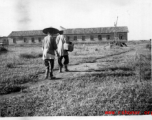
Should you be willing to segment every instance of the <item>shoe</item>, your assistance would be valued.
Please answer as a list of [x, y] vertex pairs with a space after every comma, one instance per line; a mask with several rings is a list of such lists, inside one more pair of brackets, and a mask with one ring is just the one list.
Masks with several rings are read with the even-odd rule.
[[53, 72], [50, 72], [50, 78], [51, 80], [57, 78], [53, 76]]
[[68, 72], [69, 71], [67, 65], [65, 65], [65, 71]]
[[49, 75], [49, 70], [47, 68], [45, 74], [45, 79], [48, 79]]
[[62, 67], [59, 67], [59, 73], [62, 73]]
[[57, 78], [53, 76], [52, 76], [49, 78], [52, 80]]
[[45, 78], [45, 80], [48, 79], [48, 76], [45, 76], [44, 80]]

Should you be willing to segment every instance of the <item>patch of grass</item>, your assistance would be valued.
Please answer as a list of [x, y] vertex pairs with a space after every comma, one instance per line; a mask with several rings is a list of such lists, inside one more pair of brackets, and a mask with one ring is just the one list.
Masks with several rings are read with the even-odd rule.
[[0, 94], [1, 95], [13, 93], [19, 92], [25, 89], [26, 87], [21, 85], [13, 84], [7, 84], [4, 86], [0, 86], [1, 91]]
[[[100, 49], [102, 56], [96, 56], [94, 57], [92, 53], [88, 53], [91, 57], [86, 56], [78, 57], [73, 57], [70, 61], [71, 64], [75, 64], [96, 62], [97, 59], [102, 59], [108, 61], [112, 56], [119, 55], [123, 55], [122, 58], [124, 57], [121, 62], [117, 62], [121, 57], [115, 57], [116, 61], [114, 62], [110, 62], [106, 68], [99, 68], [98, 73], [94, 74], [90, 73], [82, 76], [61, 80], [49, 81], [44, 81], [34, 85], [33, 83], [38, 81], [38, 72], [42, 72], [42, 61], [38, 58], [42, 55], [38, 53], [29, 53], [36, 56], [35, 58], [29, 60], [25, 59], [25, 60], [22, 59], [25, 65], [22, 69], [14, 68], [16, 69], [7, 69], [11, 75], [7, 78], [4, 77], [0, 82], [0, 90], [1, 94], [5, 95], [11, 93], [10, 91], [16, 92], [23, 91], [18, 94], [7, 96], [2, 96], [0, 100], [0, 115], [4, 117], [7, 116], [57, 116], [98, 116], [105, 115], [105, 111], [115, 111], [117, 116], [118, 111], [125, 111], [123, 110], [132, 111], [140, 111], [140, 114], [142, 114], [146, 111], [152, 111], [152, 95], [151, 90], [152, 86], [151, 81], [145, 80], [140, 81], [138, 75], [135, 75], [135, 70], [139, 71], [139, 65], [134, 63], [138, 63], [138, 59], [135, 61], [130, 61], [126, 60], [126, 54], [124, 56], [122, 53], [126, 52], [119, 50], [115, 51], [109, 50], [104, 53]], [[143, 58], [143, 68], [145, 64], [146, 66], [143, 70], [149, 69], [149, 61], [146, 65], [145, 58]], [[14, 76], [17, 72], [21, 72], [21, 76]], [[115, 65], [120, 63], [124, 61], [124, 67], [122, 64], [118, 66]], [[146, 55], [147, 60], [150, 61], [152, 59]], [[3, 76], [8, 74], [2, 73]], [[26, 47], [23, 52], [28, 49]], [[131, 59], [129, 55], [127, 59]], [[33, 84], [29, 87], [27, 86]], [[12, 74], [14, 77], [11, 77]], [[83, 54], [85, 54], [83, 50]], [[27, 73], [25, 72], [30, 71]]]
[[150, 43], [146, 45], [146, 48], [150, 50], [151, 50], [151, 43]]
[[38, 53], [37, 55], [38, 57], [42, 57], [42, 53]]
[[145, 55], [143, 54], [141, 54], [137, 60], [136, 65], [136, 67], [140, 76], [143, 80], [151, 80], [151, 53]]
[[55, 115], [62, 116], [94, 116], [105, 115], [105, 111], [115, 111], [117, 116], [118, 111], [125, 111], [123, 110], [132, 111], [140, 111], [140, 115], [144, 113], [144, 111], [152, 111], [152, 105], [150, 100], [152, 99], [150, 90], [152, 86], [151, 84], [144, 82], [141, 84], [135, 76], [130, 77], [126, 76], [117, 77], [106, 75], [100, 73], [98, 74], [88, 74], [79, 77], [73, 78], [58, 82], [53, 82], [49, 84], [40, 85], [39, 87], [30, 88], [28, 94], [26, 95], [17, 96], [12, 98], [7, 98], [0, 100], [1, 108], [1, 115], [6, 116], [38, 116], [36, 115], [45, 116], [57, 116]]
[[37, 80], [37, 78], [38, 76], [34, 74], [30, 74], [32, 75], [27, 75], [17, 76], [13, 76], [13, 78], [8, 78], [4, 79], [1, 81], [0, 82], [1, 86], [0, 84], [0, 95], [4, 94], [8, 94], [16, 92], [18, 92], [23, 88], [25, 87], [23, 85], [26, 83], [36, 82]]
[[6, 48], [2, 47], [0, 47], [0, 54], [3, 53], [7, 53], [8, 51]]
[[13, 63], [7, 63], [6, 66], [8, 68], [14, 68], [15, 66], [15, 64]]
[[23, 53], [24, 54], [20, 54], [19, 57], [21, 58], [32, 59], [37, 57], [33, 54]]
[[95, 51], [99, 51], [99, 49], [97, 48], [95, 48]]
[[22, 61], [19, 59], [13, 59], [13, 60], [5, 64], [5, 67], [8, 68], [15, 68], [19, 65], [23, 65], [23, 61]]
[[123, 66], [125, 65], [119, 66], [114, 66], [108, 67], [100, 68], [101, 65], [100, 64], [98, 65], [100, 70], [105, 71], [114, 71], [112, 72], [118, 71], [122, 71], [126, 72], [129, 71], [133, 71], [135, 69], [131, 66]]
[[0, 48], [0, 52], [7, 52], [8, 50], [6, 48], [2, 47]]
[[31, 59], [38, 58], [42, 57], [42, 53], [23, 53], [19, 55], [20, 58]]
[[82, 58], [74, 58], [70, 59], [71, 63], [70, 61], [70, 65], [76, 65], [84, 63], [92, 63], [96, 62], [96, 57], [84, 57]]
[[96, 62], [96, 58], [92, 57], [88, 57], [83, 59], [81, 59], [83, 60], [79, 62], [81, 63], [92, 63]]

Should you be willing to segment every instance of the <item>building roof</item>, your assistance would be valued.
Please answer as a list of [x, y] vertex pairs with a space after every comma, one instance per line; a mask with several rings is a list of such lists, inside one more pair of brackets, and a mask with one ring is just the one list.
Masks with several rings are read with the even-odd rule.
[[100, 33], [106, 33], [121, 32], [128, 32], [128, 27], [124, 26], [122, 26], [118, 27], [114, 28], [116, 27], [106, 27], [92, 28], [80, 28], [68, 29], [64, 30], [64, 34], [85, 34]]
[[[118, 27], [114, 28], [116, 27], [107, 27], [91, 28], [76, 28], [66, 29], [64, 30], [64, 34], [85, 34], [100, 33], [112, 33], [116, 31], [117, 32], [128, 32], [128, 27], [124, 26], [122, 26]], [[31, 30], [27, 31], [13, 31], [7, 36], [10, 37], [17, 37], [32, 36], [45, 36], [45, 34], [41, 31], [43, 30]]]
[[45, 34], [41, 31], [43, 30], [31, 30], [27, 31], [13, 31], [7, 36], [10, 37], [17, 37], [30, 36], [45, 36]]
[[6, 36], [1, 36], [0, 39], [7, 38]]

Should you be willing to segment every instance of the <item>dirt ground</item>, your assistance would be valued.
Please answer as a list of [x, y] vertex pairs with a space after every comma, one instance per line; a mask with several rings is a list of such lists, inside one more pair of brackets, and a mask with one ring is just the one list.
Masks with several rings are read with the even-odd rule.
[[[64, 68], [62, 69], [62, 73], [58, 73], [60, 72], [56, 69], [54, 70], [54, 74], [57, 80], [58, 79], [63, 80], [68, 78], [72, 78], [84, 75], [87, 73], [93, 74], [94, 73], [100, 73], [101, 71], [99, 70], [99, 66], [98, 66], [100, 63], [100, 69], [107, 67], [111, 66], [109, 65], [111, 64], [113, 65], [114, 63], [110, 63], [104, 60], [108, 60], [107, 59], [112, 61], [115, 62], [115, 59], [112, 58], [117, 57], [117, 59], [121, 57], [122, 59], [121, 58], [121, 63], [118, 64], [122, 64], [125, 63], [126, 60], [129, 55], [130, 59], [135, 59], [135, 57], [137, 53], [137, 51], [136, 50], [132, 48], [127, 48], [129, 49], [125, 50], [125, 54], [124, 51], [119, 53], [119, 52], [115, 55], [116, 54], [106, 55], [108, 56], [95, 55], [98, 56], [96, 60], [92, 63], [92, 62], [85, 63], [81, 63], [77, 65], [70, 65], [68, 66], [69, 72], [65, 72]], [[40, 74], [42, 75], [39, 75], [39, 79], [44, 79], [44, 75]], [[106, 49], [110, 49], [109, 46], [106, 46]], [[115, 49], [116, 48], [112, 49], [115, 50]], [[116, 64], [118, 65], [117, 62]], [[121, 47], [120, 49], [122, 49]]]

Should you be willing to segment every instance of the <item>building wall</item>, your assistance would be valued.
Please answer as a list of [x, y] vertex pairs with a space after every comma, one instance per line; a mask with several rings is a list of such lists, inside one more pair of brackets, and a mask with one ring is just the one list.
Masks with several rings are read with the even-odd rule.
[[0, 43], [4, 42], [3, 41], [3, 39], [0, 39]]
[[8, 38], [6, 37], [0, 37], [0, 43], [8, 44]]
[[[82, 34], [76, 35], [77, 34], [71, 35], [66, 34], [65, 36], [67, 40], [69, 36], [71, 38], [68, 40], [73, 41], [77, 41], [81, 42], [84, 41], [88, 42], [101, 41], [113, 41], [114, 39], [114, 33], [111, 33], [107, 34]], [[44, 38], [46, 36], [33, 36], [35, 37], [29, 36], [25, 36], [27, 37], [18, 37], [8, 38], [9, 44], [40, 44]], [[121, 32], [122, 33], [117, 33], [116, 36], [119, 37], [119, 40], [128, 40], [128, 37], [126, 31], [125, 33]], [[77, 40], [74, 40], [75, 35], [77, 37]], [[99, 35], [103, 38], [101, 39], [99, 39]], [[82, 39], [83, 35], [85, 38], [85, 40]], [[41, 38], [41, 42], [39, 42], [39, 38]], [[91, 35], [93, 38], [94, 39], [91, 39]], [[17, 43], [14, 43], [14, 39], [16, 42]], [[33, 42], [32, 39], [32, 38], [34, 38]], [[109, 39], [108, 37], [109, 34]]]
[[[37, 44], [42, 43], [42, 41], [44, 38], [44, 36], [36, 36], [32, 37], [15, 37], [9, 38], [9, 43], [11, 44]], [[39, 40], [40, 38], [40, 42]], [[16, 43], [15, 42], [16, 40]]]
[[[65, 34], [66, 39], [69, 39], [71, 41], [89, 41], [87, 42], [93, 41], [113, 41], [114, 39], [114, 33], [110, 33], [108, 34], [80, 34], [78, 35], [74, 34], [76, 35], [71, 35]], [[127, 37], [127, 33], [117, 33], [116, 36], [119, 37], [119, 40], [128, 40]], [[99, 39], [99, 35], [103, 38], [101, 40]], [[77, 40], [74, 40], [74, 37], [77, 36]], [[82, 36], [85, 36], [85, 40], [82, 39]], [[93, 36], [93, 39], [91, 39], [91, 36]]]

